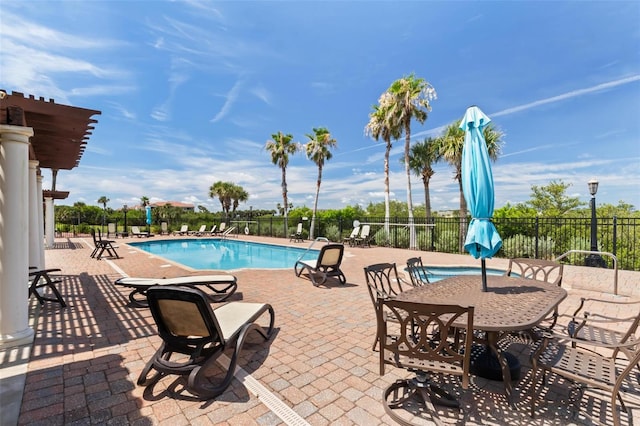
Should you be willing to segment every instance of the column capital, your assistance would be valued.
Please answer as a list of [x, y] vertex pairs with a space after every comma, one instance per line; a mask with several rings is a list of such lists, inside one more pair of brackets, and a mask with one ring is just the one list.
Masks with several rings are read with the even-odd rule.
[[26, 139], [22, 142], [29, 142], [28, 138], [32, 137], [34, 134], [33, 128], [29, 127], [10, 125], [4, 124], [0, 124], [0, 138], [3, 142], [6, 139], [10, 139], [16, 142], [20, 142], [19, 138], [9, 138], [10, 135], [22, 136]]

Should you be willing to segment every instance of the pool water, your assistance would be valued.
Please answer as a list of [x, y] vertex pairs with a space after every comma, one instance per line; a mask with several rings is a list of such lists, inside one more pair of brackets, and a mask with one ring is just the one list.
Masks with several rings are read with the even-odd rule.
[[[429, 282], [433, 283], [449, 277], [461, 275], [481, 275], [481, 267], [463, 266], [424, 266], [424, 270], [420, 272], [422, 277], [426, 276]], [[501, 269], [487, 268], [487, 275], [503, 275], [507, 272]]]
[[292, 268], [297, 260], [304, 255], [304, 259], [316, 259], [320, 251], [243, 241], [213, 238], [210, 239], [179, 239], [136, 242], [129, 243], [130, 245], [150, 253], [184, 265], [191, 268], [202, 270], [212, 269], [216, 270], [253, 269], [277, 269]]

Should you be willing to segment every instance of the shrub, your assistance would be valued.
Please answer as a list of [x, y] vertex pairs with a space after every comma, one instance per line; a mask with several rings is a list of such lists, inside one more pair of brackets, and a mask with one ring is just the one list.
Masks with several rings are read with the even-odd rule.
[[449, 253], [458, 253], [458, 232], [449, 230], [444, 230], [446, 231], [439, 232], [436, 240], [435, 245], [436, 251], [440, 252]]
[[325, 233], [324, 237], [328, 238], [329, 240], [334, 242], [339, 241], [343, 241], [341, 240], [339, 227], [336, 225], [330, 225], [325, 228]]

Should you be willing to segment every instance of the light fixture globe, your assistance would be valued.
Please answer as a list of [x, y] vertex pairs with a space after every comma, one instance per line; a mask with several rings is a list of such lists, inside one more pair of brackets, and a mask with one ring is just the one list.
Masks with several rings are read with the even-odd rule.
[[596, 195], [598, 188], [599, 183], [597, 179], [593, 178], [588, 183], [588, 185], [589, 191], [592, 197]]

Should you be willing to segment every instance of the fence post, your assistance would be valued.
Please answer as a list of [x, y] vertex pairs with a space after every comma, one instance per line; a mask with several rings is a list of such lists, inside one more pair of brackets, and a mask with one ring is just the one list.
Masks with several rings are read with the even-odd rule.
[[616, 254], [617, 248], [617, 216], [613, 216], [613, 237], [612, 248], [612, 252], [614, 256], [617, 256], [617, 252]]
[[535, 221], [535, 259], [539, 259], [539, 218], [540, 217], [536, 216]]
[[430, 218], [430, 223], [434, 225], [435, 226], [430, 227], [431, 231], [431, 251], [435, 251], [435, 231], [436, 225], [435, 218], [433, 217]]

